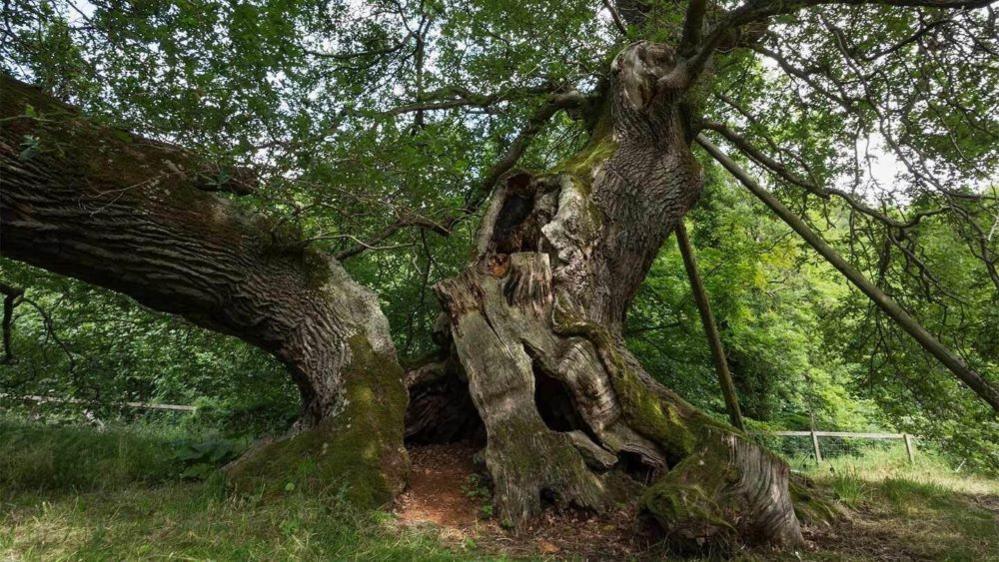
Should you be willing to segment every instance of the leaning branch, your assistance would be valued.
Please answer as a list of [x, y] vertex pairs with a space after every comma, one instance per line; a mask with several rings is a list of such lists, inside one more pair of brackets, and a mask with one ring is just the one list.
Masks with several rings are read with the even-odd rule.
[[832, 265], [846, 277], [915, 340], [926, 351], [935, 357], [959, 379], [992, 407], [995, 412], [999, 414], [999, 390], [975, 371], [970, 368], [957, 356], [924, 328], [895, 301], [867, 279], [861, 272], [848, 262], [816, 233], [800, 218], [792, 212], [768, 191], [761, 186], [739, 166], [702, 135], [698, 135], [697, 142], [716, 160]]
[[706, 336], [708, 341], [729, 417], [732, 425], [741, 430], [745, 430], [735, 388], [725, 355], [724, 349], [703, 282], [697, 268], [696, 258], [684, 224], [681, 219], [675, 230], [677, 241]]
[[626, 37], [628, 34], [627, 27], [617, 9], [610, 0], [603, 0], [604, 5], [608, 10], [618, 30]]
[[802, 9], [825, 5], [882, 6], [955, 10], [970, 10], [988, 6], [999, 0], [752, 0], [730, 11], [716, 23], [700, 42], [693, 54], [685, 61], [690, 82], [699, 74], [705, 63], [725, 37], [750, 24], [766, 21], [775, 16], [794, 13]]
[[720, 134], [737, 149], [752, 160], [778, 177], [789, 183], [803, 188], [809, 192], [826, 200], [834, 196], [840, 198], [856, 211], [872, 218], [888, 226], [900, 229], [908, 229], [916, 226], [925, 218], [946, 212], [949, 208], [938, 208], [915, 213], [910, 220], [904, 222], [893, 218], [880, 211], [869, 206], [851, 194], [839, 189], [823, 187], [810, 180], [801, 177], [789, 170], [787, 166], [764, 153], [745, 138], [722, 123], [706, 122], [702, 127], [716, 132]]

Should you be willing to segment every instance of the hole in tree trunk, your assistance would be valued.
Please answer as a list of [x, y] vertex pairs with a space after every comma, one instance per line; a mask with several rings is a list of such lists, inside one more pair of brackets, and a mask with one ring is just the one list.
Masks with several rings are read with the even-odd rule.
[[540, 492], [540, 500], [543, 508], [547, 508], [559, 505], [558, 504], [558, 495], [553, 489], [549, 488], [543, 488]]
[[450, 375], [410, 388], [410, 399], [405, 418], [407, 444], [441, 444], [467, 441], [472, 444], [485, 445], [485, 427], [468, 392], [467, 382], [456, 375]]
[[549, 428], [555, 431], [564, 432], [579, 430], [590, 433], [589, 427], [579, 415], [572, 401], [569, 388], [562, 382], [546, 374], [539, 369], [535, 368], [535, 401], [537, 409], [543, 420]]
[[490, 254], [507, 254], [537, 250], [542, 218], [538, 216], [536, 206], [538, 194], [531, 175], [526, 173], [518, 173], [509, 178], [507, 182], [505, 199], [493, 227], [489, 244]]
[[659, 472], [658, 468], [645, 460], [640, 454], [627, 451], [622, 451], [618, 453], [618, 467], [634, 480], [642, 484], [647, 485], [653, 482], [656, 478]]

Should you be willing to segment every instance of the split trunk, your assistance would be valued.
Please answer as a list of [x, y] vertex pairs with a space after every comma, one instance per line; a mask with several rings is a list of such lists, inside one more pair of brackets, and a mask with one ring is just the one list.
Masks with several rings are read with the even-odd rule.
[[695, 546], [741, 542], [794, 545], [802, 540], [788, 489], [788, 466], [737, 430], [708, 417], [654, 380], [625, 347], [621, 333], [627, 309], [665, 239], [697, 199], [702, 186], [701, 170], [690, 149], [692, 138], [681, 95], [660, 80], [673, 66], [673, 55], [669, 47], [638, 42], [616, 57], [604, 103], [595, 110], [590, 142], [580, 153], [548, 174], [513, 173], [494, 194], [478, 235], [475, 259], [462, 274], [439, 284], [436, 289], [447, 315], [453, 349], [463, 369], [470, 396], [486, 430], [485, 462], [494, 482], [495, 502], [505, 523], [516, 526], [538, 514], [547, 501], [601, 511], [639, 495], [642, 511], [661, 525], [673, 543]]
[[[788, 490], [788, 467], [734, 428], [708, 417], [654, 380], [624, 346], [621, 331], [629, 304], [666, 237], [698, 198], [702, 175], [689, 147], [693, 137], [684, 110], [683, 92], [660, 81], [674, 65], [670, 48], [639, 42], [617, 56], [603, 101], [593, 108], [591, 141], [578, 155], [546, 174], [512, 173], [493, 194], [477, 238], [475, 259], [462, 274], [436, 287], [446, 315], [446, 345], [452, 361], [441, 377], [414, 373], [417, 398], [421, 380], [463, 391], [486, 429], [485, 457], [500, 518], [516, 527], [539, 513], [546, 502], [600, 511], [636, 501], [675, 543], [694, 547], [738, 542], [795, 545], [802, 540]], [[283, 485], [290, 473], [303, 473], [317, 485], [348, 485], [354, 498], [369, 504], [385, 503], [403, 486], [407, 466], [403, 440], [407, 395], [385, 320], [373, 295], [352, 280], [335, 260], [304, 247], [297, 236], [208, 191], [234, 187], [229, 176], [174, 147], [88, 124], [78, 113], [9, 78], [3, 79], [0, 141], [0, 248], [2, 255], [119, 291], [154, 309], [179, 314], [201, 326], [233, 335], [270, 352], [287, 366], [302, 394], [302, 418], [292, 436], [256, 448], [228, 470], [233, 482], [240, 486]], [[411, 432], [446, 436], [448, 428], [427, 422], [431, 413], [422, 397], [410, 409]], [[26, 103], [33, 106], [42, 119], [23, 114]]]

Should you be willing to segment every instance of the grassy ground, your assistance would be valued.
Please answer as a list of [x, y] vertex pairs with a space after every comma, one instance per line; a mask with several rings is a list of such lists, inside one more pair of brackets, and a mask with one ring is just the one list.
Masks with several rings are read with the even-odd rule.
[[808, 556], [821, 560], [939, 560], [962, 561], [999, 560], [999, 480], [954, 471], [931, 452], [917, 452], [915, 464], [910, 464], [902, 447], [885, 448], [868, 449], [858, 456], [846, 456], [829, 460], [817, 466], [811, 459], [792, 459], [792, 465], [827, 487], [832, 495], [848, 508], [850, 515], [847, 520], [831, 529], [812, 529], [810, 535], [819, 548]]
[[[101, 433], [86, 429], [29, 426], [0, 418], [0, 560], [141, 560], [156, 559], [201, 560], [462, 560], [462, 554], [443, 549], [430, 534], [389, 532], [389, 515], [353, 513], [336, 497], [314, 497], [290, 491], [279, 501], [227, 496], [218, 474], [196, 482], [179, 476], [192, 465], [187, 459], [190, 441], [179, 444], [180, 434], [160, 428], [112, 428]], [[212, 438], [203, 436], [200, 442], [212, 443]]]
[[[334, 497], [306, 496], [291, 490], [283, 500], [263, 502], [258, 497], [228, 497], [217, 475], [202, 481], [186, 481], [179, 476], [192, 468], [191, 442], [179, 443], [180, 434], [157, 428], [110, 429], [106, 431], [35, 426], [0, 417], [0, 560], [133, 560], [142, 559], [215, 560], [441, 560], [504, 559], [478, 551], [473, 543], [444, 546], [430, 531], [400, 531], [388, 514], [356, 514]], [[807, 534], [814, 547], [796, 555], [770, 555], [758, 552], [742, 553], [740, 559], [879, 560], [999, 560], [999, 481], [954, 473], [933, 457], [922, 454], [916, 467], [909, 467], [902, 452], [875, 452], [858, 459], [839, 459], [819, 467], [798, 464], [830, 489], [853, 513], [848, 521], [829, 528], [811, 528]], [[205, 459], [223, 458], [214, 444], [206, 449]], [[198, 438], [211, 444], [210, 435]]]

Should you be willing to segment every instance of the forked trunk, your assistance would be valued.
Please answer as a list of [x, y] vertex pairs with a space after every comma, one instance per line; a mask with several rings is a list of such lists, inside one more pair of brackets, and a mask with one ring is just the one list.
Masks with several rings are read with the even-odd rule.
[[476, 260], [461, 275], [438, 284], [437, 291], [449, 318], [454, 349], [467, 376], [469, 392], [488, 433], [484, 459], [494, 482], [494, 498], [504, 523], [516, 526], [540, 511], [546, 500], [600, 511], [640, 494], [640, 506], [668, 533], [673, 544], [726, 545], [738, 542], [795, 545], [802, 540], [788, 490], [788, 466], [735, 429], [709, 418], [650, 377], [623, 344], [621, 333], [626, 311], [666, 237], [700, 195], [701, 171], [690, 150], [691, 140], [679, 93], [661, 80], [673, 66], [673, 53], [664, 46], [641, 42], [626, 49], [614, 61], [609, 93], [587, 147], [567, 163], [547, 175], [514, 174], [494, 195], [478, 236]]

